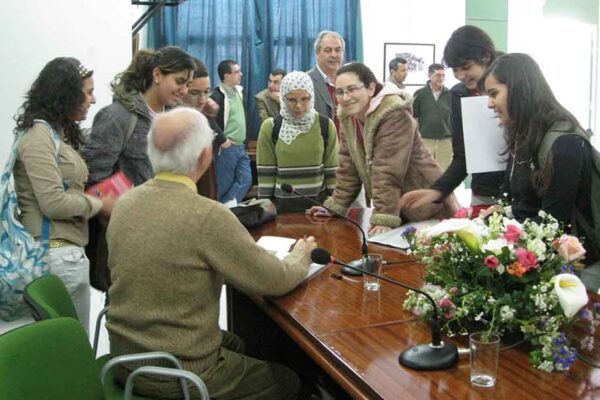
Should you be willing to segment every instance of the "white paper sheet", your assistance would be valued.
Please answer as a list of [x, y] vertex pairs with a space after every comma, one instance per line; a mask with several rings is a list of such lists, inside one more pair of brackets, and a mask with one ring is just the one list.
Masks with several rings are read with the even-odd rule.
[[[291, 238], [272, 236], [263, 236], [257, 241], [257, 245], [262, 247], [281, 260], [289, 254], [291, 247], [295, 244], [296, 240]], [[308, 279], [324, 268], [327, 265], [312, 263], [309, 268], [309, 270], [305, 279]]]
[[468, 173], [477, 173], [499, 171], [504, 171], [506, 167], [505, 156], [500, 155], [506, 149], [506, 143], [503, 134], [503, 129], [499, 124], [499, 120], [492, 109], [487, 108], [488, 96], [475, 96], [473, 97], [466, 97], [461, 99], [462, 111], [464, 144], [465, 148], [466, 164]]
[[367, 241], [405, 250], [411, 247], [404, 237], [403, 234], [407, 229], [412, 228], [420, 229], [434, 225], [440, 222], [440, 221], [436, 219], [408, 223], [387, 232], [368, 238]]

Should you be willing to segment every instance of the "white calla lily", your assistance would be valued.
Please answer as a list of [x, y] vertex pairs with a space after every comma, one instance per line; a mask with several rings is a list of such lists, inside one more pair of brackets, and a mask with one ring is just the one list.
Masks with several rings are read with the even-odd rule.
[[569, 318], [573, 317], [581, 308], [587, 304], [588, 300], [587, 292], [585, 287], [578, 277], [572, 274], [568, 274], [559, 274], [553, 278], [554, 284], [554, 289], [564, 313]]
[[461, 218], [450, 218], [452, 219], [447, 219], [431, 227], [426, 228], [420, 231], [420, 235], [429, 238], [452, 232], [457, 234], [473, 252], [478, 252], [481, 244], [481, 237], [484, 231], [483, 227], [472, 220]]

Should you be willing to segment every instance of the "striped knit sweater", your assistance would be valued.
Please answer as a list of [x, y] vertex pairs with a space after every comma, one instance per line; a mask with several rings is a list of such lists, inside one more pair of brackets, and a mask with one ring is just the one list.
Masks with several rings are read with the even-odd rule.
[[272, 139], [273, 119], [268, 119], [262, 124], [257, 145], [257, 165], [259, 189], [259, 198], [270, 198], [276, 205], [279, 213], [301, 211], [313, 205], [306, 200], [296, 195], [283, 192], [280, 187], [282, 183], [288, 183], [301, 193], [319, 201], [326, 199], [332, 192], [335, 186], [335, 174], [338, 164], [338, 144], [335, 126], [330, 119], [329, 124], [328, 148], [324, 149], [324, 143], [320, 130], [319, 117], [315, 114], [315, 122], [309, 131], [301, 134], [289, 145], [279, 139], [275, 145]]

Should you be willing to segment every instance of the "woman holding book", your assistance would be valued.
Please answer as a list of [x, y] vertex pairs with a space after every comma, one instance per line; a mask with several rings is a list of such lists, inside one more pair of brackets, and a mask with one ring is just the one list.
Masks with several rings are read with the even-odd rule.
[[51, 61], [45, 66], [27, 94], [16, 120], [15, 134], [18, 135], [17, 157], [13, 172], [21, 222], [31, 235], [40, 239], [46, 235], [44, 226], [49, 227], [49, 252], [46, 258], [50, 272], [60, 277], [65, 284], [74, 302], [79, 319], [87, 332], [89, 323], [90, 292], [89, 277], [89, 262], [83, 249], [88, 240], [88, 219], [100, 211], [108, 215], [115, 200], [111, 196], [101, 199], [84, 194], [84, 185], [89, 172], [84, 161], [77, 152], [83, 141], [78, 122], [85, 119], [90, 106], [95, 103], [93, 73], [74, 58], [59, 57]]
[[[195, 66], [192, 57], [182, 49], [171, 45], [157, 50], [141, 50], [137, 52], [127, 69], [116, 76], [111, 85], [113, 93], [113, 103], [101, 109], [95, 117], [90, 137], [81, 152], [87, 163], [90, 173], [87, 185], [93, 185], [106, 179], [118, 171], [122, 171], [127, 178], [135, 185], [140, 185], [154, 176], [147, 154], [147, 136], [154, 116], [164, 110], [178, 105], [188, 90], [187, 85], [191, 82]], [[100, 290], [107, 291], [110, 284], [109, 274], [106, 266], [107, 254], [105, 235], [105, 222], [95, 217], [90, 224], [90, 243], [86, 250], [91, 261], [91, 285]]]

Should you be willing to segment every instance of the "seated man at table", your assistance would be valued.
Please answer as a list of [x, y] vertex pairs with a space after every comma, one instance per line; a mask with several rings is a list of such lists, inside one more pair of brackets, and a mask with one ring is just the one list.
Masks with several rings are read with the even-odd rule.
[[[114, 209], [107, 232], [109, 255], [108, 264], [112, 279], [107, 327], [110, 339], [110, 349], [113, 356], [141, 352], [162, 350], [174, 354], [186, 369], [198, 375], [206, 382], [211, 399], [249, 398], [288, 399], [296, 396], [301, 383], [294, 372], [280, 365], [251, 358], [241, 354], [244, 345], [237, 336], [220, 330], [218, 324], [220, 294], [224, 281], [249, 294], [268, 295], [281, 295], [291, 290], [303, 280], [309, 268], [311, 251], [315, 246], [314, 237], [298, 241], [289, 255], [281, 261], [258, 246], [246, 230], [225, 206], [197, 194], [195, 184], [211, 163], [213, 134], [205, 117], [199, 111], [188, 108], [178, 108], [157, 116], [150, 131], [148, 141], [148, 155], [156, 174], [155, 178], [133, 189], [120, 198]], [[155, 398], [181, 398], [181, 389], [178, 381], [144, 376], [136, 381], [136, 393]], [[122, 383], [136, 365], [132, 364], [117, 371], [117, 379]]]

